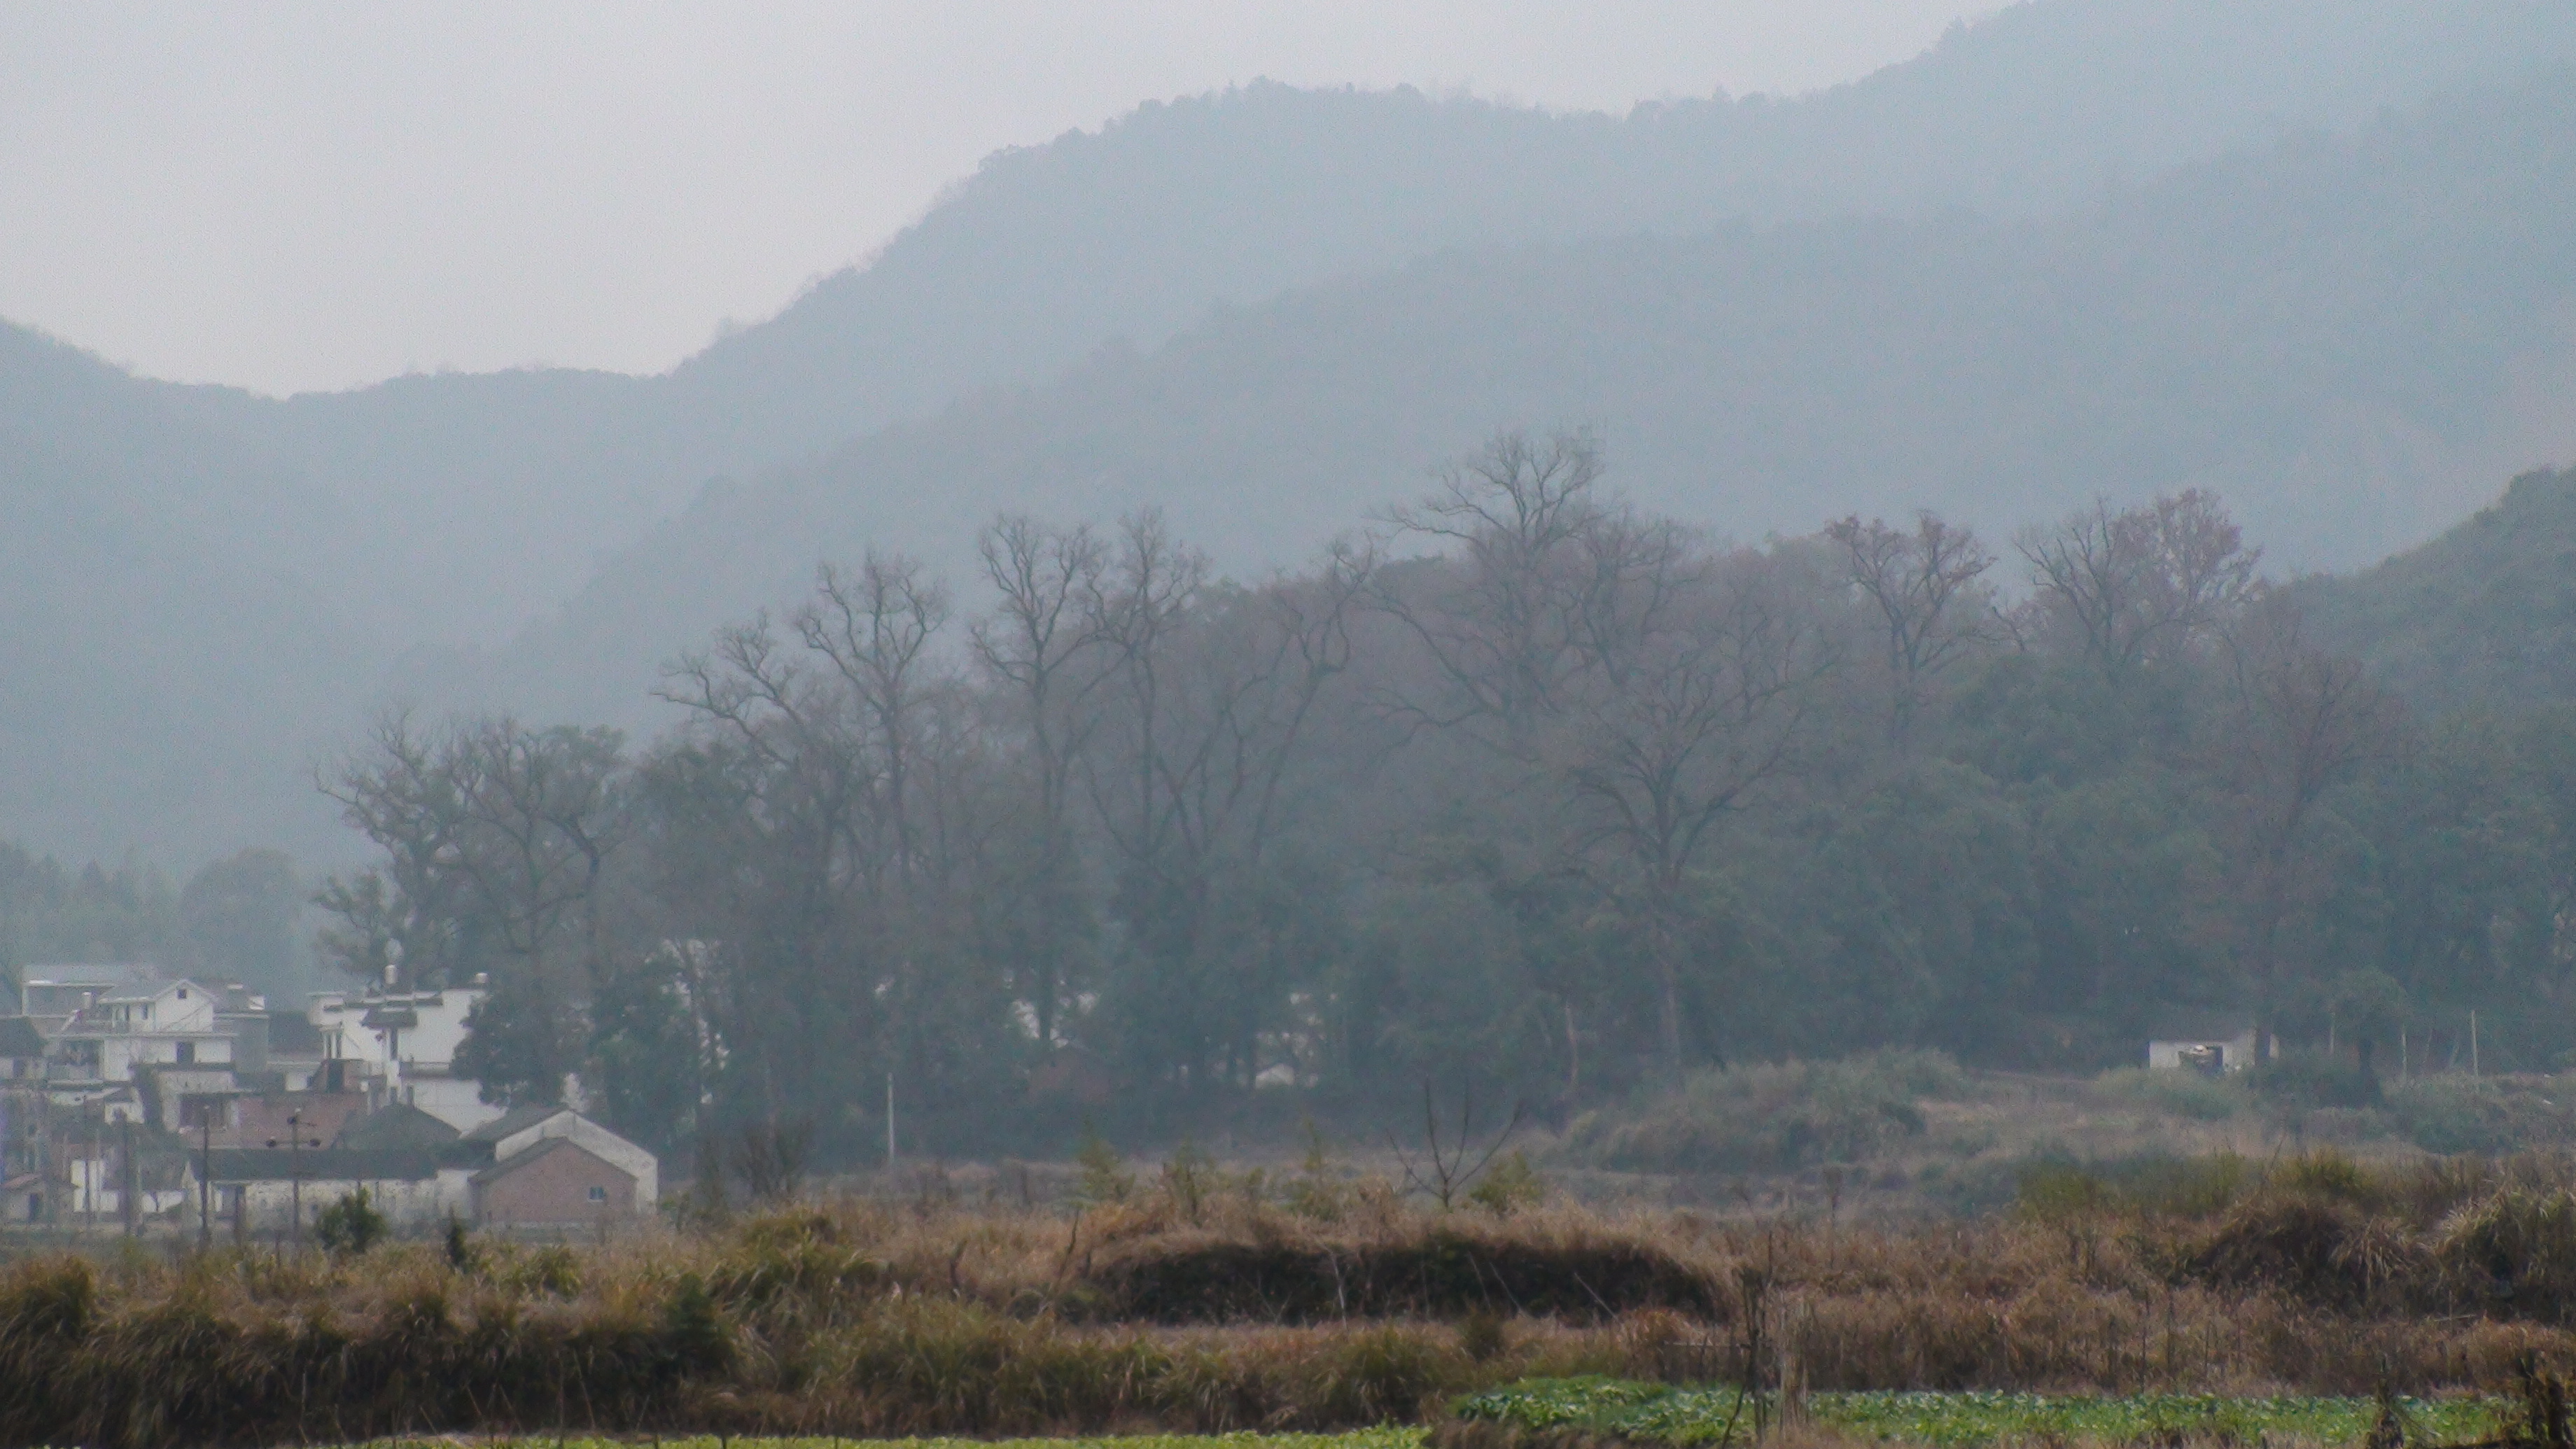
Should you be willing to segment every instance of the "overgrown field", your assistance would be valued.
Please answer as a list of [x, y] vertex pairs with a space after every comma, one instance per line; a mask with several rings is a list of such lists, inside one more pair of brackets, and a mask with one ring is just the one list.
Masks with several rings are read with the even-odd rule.
[[2054, 1161], [2149, 1164], [2232, 1152], [2259, 1159], [2326, 1145], [2372, 1160], [2407, 1160], [2433, 1154], [2576, 1151], [2576, 1074], [2473, 1077], [2463, 1071], [2387, 1081], [2363, 1073], [2349, 1060], [2296, 1055], [2258, 1071], [2214, 1079], [2186, 1072], [2121, 1068], [2090, 1079], [1969, 1072], [1939, 1052], [1888, 1051], [1834, 1060], [1744, 1064], [1695, 1072], [1677, 1087], [1583, 1113], [1534, 1149], [1541, 1164], [1594, 1199], [1719, 1207], [1838, 1204], [1845, 1215], [1972, 1215], [2008, 1205], [2033, 1164]]
[[1179, 1172], [1157, 1190], [1076, 1213], [851, 1202], [794, 1207], [602, 1248], [411, 1244], [340, 1257], [234, 1250], [174, 1259], [29, 1257], [0, 1268], [0, 1442], [140, 1446], [338, 1441], [451, 1432], [889, 1436], [1330, 1431], [1435, 1421], [1457, 1397], [1535, 1379], [1797, 1383], [1852, 1417], [1930, 1413], [1923, 1400], [1831, 1397], [1940, 1390], [2085, 1395], [2434, 1396], [2501, 1389], [2525, 1369], [2576, 1366], [2576, 1161], [2551, 1156], [2371, 1169], [2322, 1153], [2268, 1166], [2220, 1157], [2112, 1179], [2063, 1168], [2030, 1175], [2012, 1212], [1976, 1222], [1856, 1227], [1827, 1220], [1480, 1208], [1437, 1213], [1378, 1184], [1230, 1182]]

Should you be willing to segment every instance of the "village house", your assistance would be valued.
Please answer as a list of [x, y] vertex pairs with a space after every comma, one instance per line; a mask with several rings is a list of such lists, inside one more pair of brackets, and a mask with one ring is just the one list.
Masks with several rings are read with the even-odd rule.
[[[495, 1167], [506, 1166], [554, 1140], [566, 1140], [586, 1154], [623, 1174], [628, 1184], [625, 1204], [610, 1204], [622, 1215], [650, 1215], [658, 1203], [658, 1163], [654, 1155], [565, 1106], [531, 1106], [519, 1108], [464, 1135], [466, 1141], [491, 1144]], [[588, 1194], [599, 1180], [585, 1175], [577, 1204], [547, 1199], [559, 1206], [578, 1206], [581, 1210], [554, 1221], [590, 1221], [599, 1216], [600, 1200]], [[532, 1187], [511, 1188], [510, 1199], [525, 1205]], [[568, 1162], [558, 1162], [548, 1173], [558, 1176], [576, 1171]]]
[[481, 1101], [479, 1083], [454, 1071], [454, 1060], [467, 1035], [466, 1018], [489, 991], [478, 985], [406, 992], [381, 989], [315, 993], [308, 1011], [326, 1063], [345, 1063], [344, 1072], [356, 1074], [336, 1086], [367, 1090], [387, 1100], [405, 1102], [438, 1117], [465, 1132], [501, 1116], [502, 1108]]
[[597, 1155], [571, 1137], [547, 1137], [530, 1148], [474, 1175], [471, 1182], [476, 1221], [494, 1228], [608, 1226], [641, 1216], [641, 1192], [635, 1175]]
[[479, 1085], [453, 1068], [471, 1010], [488, 994], [482, 986], [409, 992], [384, 989], [315, 993], [305, 1014], [271, 1014], [260, 997], [237, 985], [166, 976], [146, 964], [31, 968], [20, 985], [19, 1014], [0, 1017], [0, 1123], [12, 1149], [0, 1179], [25, 1185], [1, 1205], [0, 1221], [121, 1218], [130, 1181], [138, 1213], [206, 1210], [243, 1231], [272, 1231], [362, 1188], [394, 1222], [417, 1226], [452, 1215], [512, 1226], [593, 1225], [650, 1215], [659, 1199], [654, 1156], [566, 1106], [505, 1110], [480, 1100]]
[[520, 1108], [468, 1134], [410, 1103], [389, 1102], [370, 1110], [346, 1111], [347, 1104], [365, 1099], [346, 1093], [244, 1101], [244, 1123], [276, 1124], [280, 1135], [205, 1152], [213, 1215], [231, 1231], [274, 1233], [301, 1215], [307, 1230], [323, 1207], [359, 1189], [397, 1227], [422, 1228], [452, 1216], [494, 1227], [602, 1226], [648, 1215], [655, 1205], [657, 1163], [652, 1154], [565, 1107]]
[[35, 1020], [40, 1031], [49, 1037], [69, 1019], [104, 996], [141, 990], [162, 981], [161, 969], [148, 963], [116, 963], [112, 964], [30, 965], [20, 972], [19, 1013]]

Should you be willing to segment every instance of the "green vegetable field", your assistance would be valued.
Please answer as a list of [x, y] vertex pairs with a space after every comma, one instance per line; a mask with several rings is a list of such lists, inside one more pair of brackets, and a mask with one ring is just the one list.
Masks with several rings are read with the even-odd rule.
[[[1812, 1394], [1806, 1410], [1816, 1422], [1862, 1436], [1957, 1449], [2015, 1439], [2055, 1439], [2123, 1444], [2187, 1433], [2245, 1443], [2284, 1438], [2330, 1444], [2359, 1443], [2379, 1415], [2375, 1400], [2356, 1397], [2239, 1397], [2187, 1394], [2063, 1397], [2013, 1392], [1858, 1392]], [[1602, 1378], [1535, 1381], [1468, 1397], [1456, 1407], [1460, 1416], [1536, 1428], [1568, 1428], [1674, 1445], [1706, 1444], [1750, 1433], [1751, 1408], [1735, 1389], [1687, 1389]], [[2401, 1399], [2411, 1443], [2460, 1444], [2493, 1438], [2509, 1405], [2498, 1398]]]

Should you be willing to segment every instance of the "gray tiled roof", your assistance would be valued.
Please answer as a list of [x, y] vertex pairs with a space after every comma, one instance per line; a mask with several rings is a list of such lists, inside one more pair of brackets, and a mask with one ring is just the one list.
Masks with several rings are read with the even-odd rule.
[[464, 1134], [464, 1140], [470, 1142], [495, 1143], [570, 1110], [560, 1105], [529, 1105], [514, 1108], [499, 1118], [484, 1124]]
[[215, 1182], [288, 1181], [299, 1177], [303, 1182], [421, 1180], [435, 1177], [439, 1164], [434, 1153], [416, 1150], [359, 1150], [335, 1148], [307, 1149], [298, 1154], [286, 1148], [262, 1148], [216, 1148], [209, 1155], [210, 1178]]

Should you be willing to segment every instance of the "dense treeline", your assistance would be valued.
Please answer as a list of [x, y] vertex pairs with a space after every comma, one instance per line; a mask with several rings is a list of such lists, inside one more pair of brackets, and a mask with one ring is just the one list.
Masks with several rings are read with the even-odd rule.
[[2550, 1008], [2569, 989], [2576, 872], [2576, 714], [2412, 720], [2354, 663], [2321, 651], [2215, 498], [2191, 492], [2125, 510], [2103, 503], [1996, 545], [1930, 515], [1899, 526], [1853, 518], [1757, 548], [1729, 546], [1619, 501], [1588, 438], [1503, 436], [1308, 570], [1246, 586], [1219, 578], [1151, 513], [1105, 528], [1002, 517], [983, 534], [979, 608], [895, 557], [824, 569], [804, 604], [727, 630], [665, 678], [689, 723], [638, 747], [610, 731], [387, 719], [332, 785], [380, 862], [326, 888], [326, 954], [354, 972], [425, 984], [491, 978], [467, 1054], [489, 1093], [547, 1098], [573, 1073], [617, 1125], [662, 1144], [735, 1120], [809, 1121], [842, 1152], [871, 1138], [889, 1073], [967, 1150], [1046, 1059], [1073, 1052], [1132, 1103], [1192, 1106], [1275, 1085], [1360, 1103], [1404, 1101], [1428, 1078], [1549, 1103], [1613, 1093], [1695, 1063], [1920, 1043], [1993, 1064], [2085, 1066], [2129, 1060], [2159, 1014], [2229, 1010], [2293, 1042], [2444, 1049], [2468, 1009], [2492, 1003], [2484, 1048], [2501, 1064], [2546, 1065], [2576, 1036]]
[[283, 852], [248, 847], [206, 864], [178, 885], [153, 868], [130, 860], [112, 869], [96, 861], [77, 867], [0, 842], [0, 986], [9, 990], [0, 1011], [16, 1011], [16, 979], [29, 966], [76, 962], [149, 962], [282, 993], [302, 984], [306, 959], [297, 935], [309, 885]]

